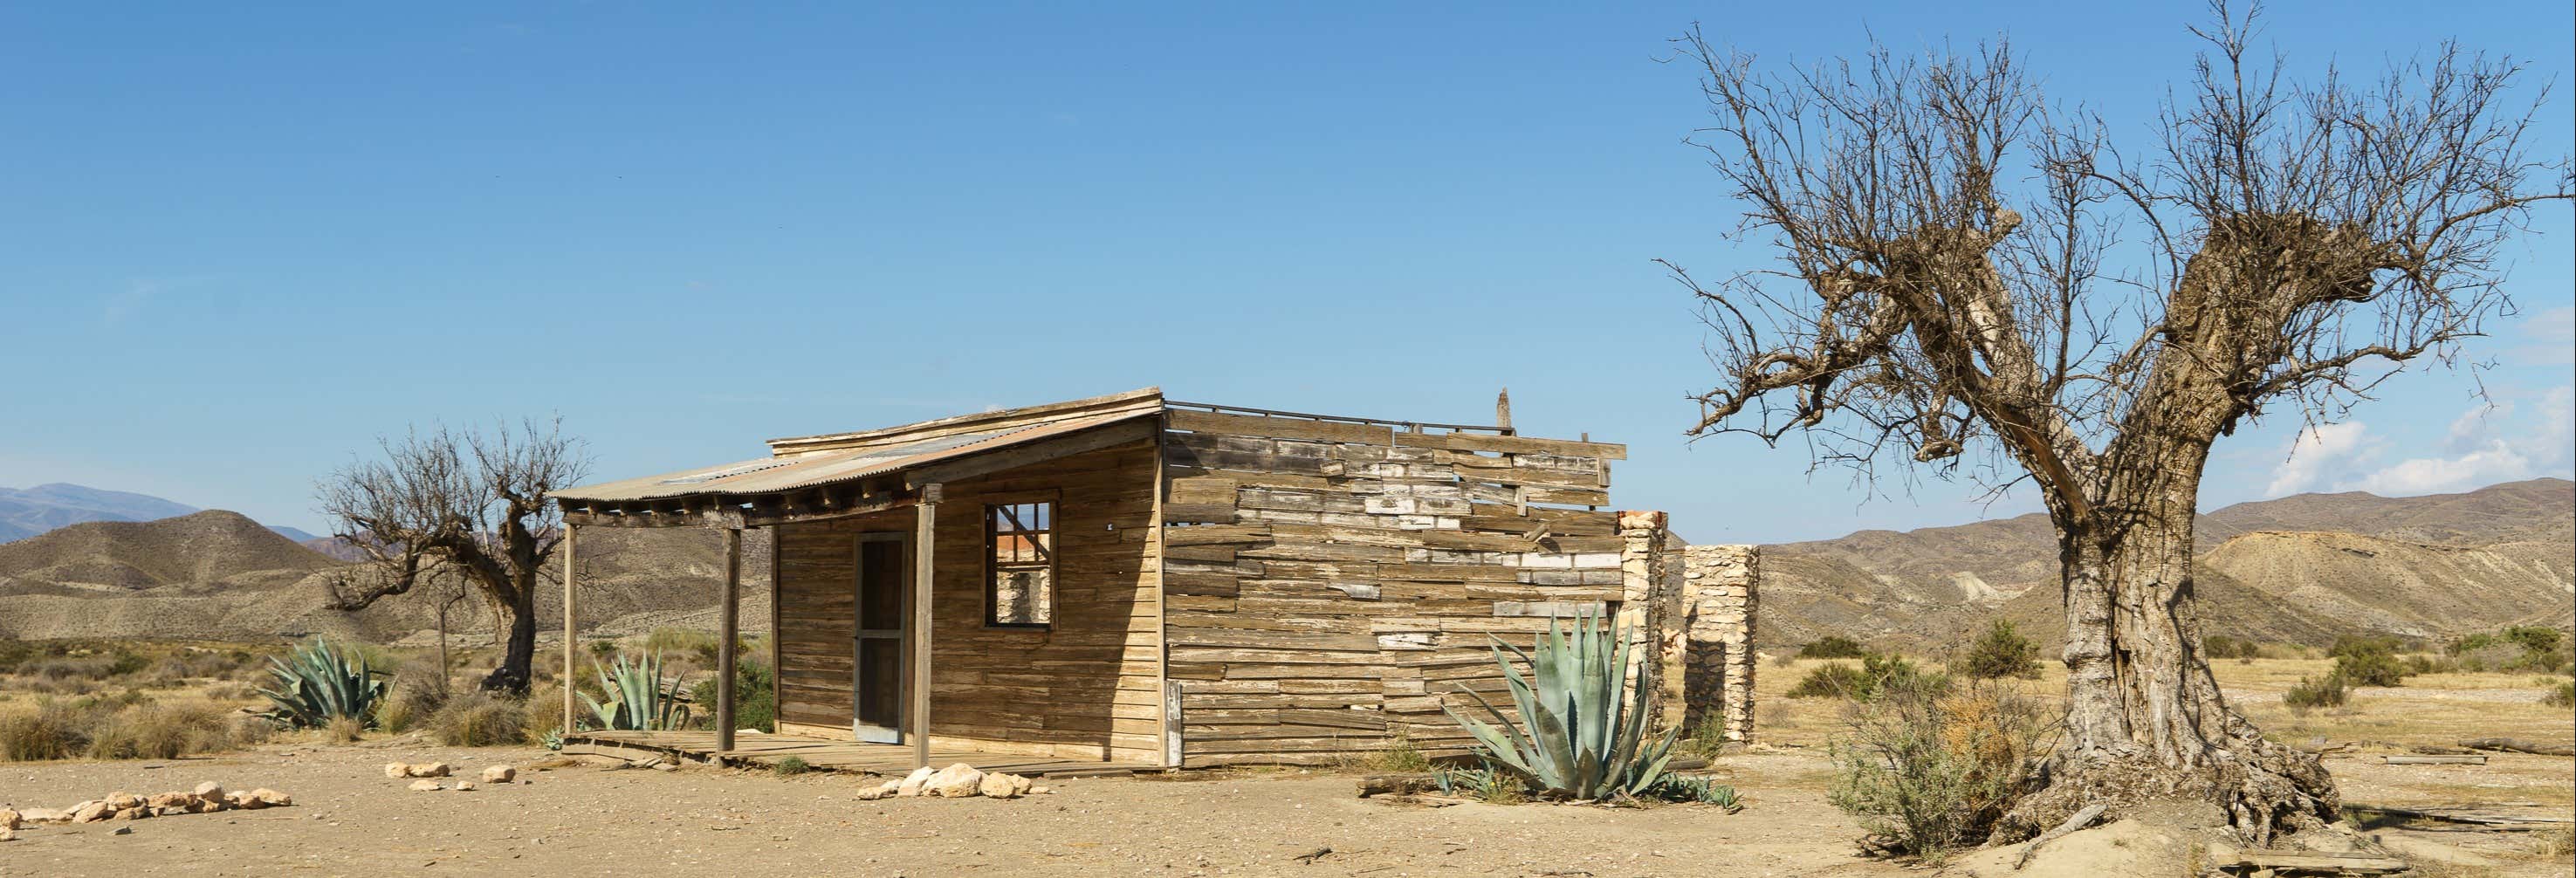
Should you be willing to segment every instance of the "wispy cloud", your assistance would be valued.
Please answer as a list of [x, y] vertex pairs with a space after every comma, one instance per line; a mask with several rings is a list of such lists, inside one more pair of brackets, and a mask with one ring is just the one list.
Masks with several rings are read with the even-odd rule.
[[2385, 446], [2361, 421], [2326, 425], [2305, 430], [2293, 442], [2286, 460], [2276, 467], [2265, 495], [2275, 497], [2316, 490], [2359, 490], [2393, 497], [2466, 490], [2500, 482], [2567, 474], [2576, 462], [2576, 387], [2561, 386], [2542, 393], [2527, 406], [2509, 398], [2470, 407], [2451, 422], [2438, 454], [2408, 458], [2382, 466], [2374, 466]]

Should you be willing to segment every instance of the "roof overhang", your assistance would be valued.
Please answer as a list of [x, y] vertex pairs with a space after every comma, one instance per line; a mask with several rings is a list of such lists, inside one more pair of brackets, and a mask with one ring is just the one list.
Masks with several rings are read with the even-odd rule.
[[[901, 508], [919, 502], [929, 486], [1151, 438], [1159, 428], [1160, 394], [1150, 389], [1134, 394], [979, 414], [876, 431], [772, 441], [778, 456], [562, 489], [551, 494], [570, 523], [588, 526], [643, 527], [742, 527], [855, 516]], [[1124, 403], [1116, 406], [1082, 405], [1112, 398]]]

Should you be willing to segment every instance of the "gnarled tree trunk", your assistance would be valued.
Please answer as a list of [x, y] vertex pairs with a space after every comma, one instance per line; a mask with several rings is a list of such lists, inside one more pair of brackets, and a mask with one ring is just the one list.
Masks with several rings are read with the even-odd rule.
[[2333, 819], [2340, 805], [2333, 783], [2315, 756], [2265, 740], [2253, 725], [2227, 704], [2202, 653], [2192, 576], [2195, 503], [2205, 450], [2178, 447], [2109, 475], [2109, 488], [2082, 519], [2053, 509], [2059, 531], [2067, 632], [2064, 660], [2070, 671], [2065, 741], [2049, 765], [2046, 789], [2019, 804], [2005, 828], [2017, 834], [2037, 833], [2094, 802], [2111, 802], [2118, 810], [2150, 798], [2190, 796], [2227, 808], [2231, 821], [2267, 843], [2275, 828], [2304, 828]]

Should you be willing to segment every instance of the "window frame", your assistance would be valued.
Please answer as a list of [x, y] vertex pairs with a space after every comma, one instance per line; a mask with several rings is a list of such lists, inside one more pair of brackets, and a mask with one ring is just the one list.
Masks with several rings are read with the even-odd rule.
[[[978, 500], [982, 534], [981, 590], [983, 627], [992, 630], [1043, 632], [1051, 630], [1059, 608], [1054, 600], [1061, 573], [1062, 536], [1066, 531], [1061, 518], [1063, 510], [1060, 490], [1048, 490], [987, 496]], [[1047, 538], [1043, 552], [1046, 575], [1045, 592], [1049, 619], [1041, 622], [1006, 622], [999, 619], [997, 575], [1004, 568], [997, 559], [997, 542], [1000, 535], [998, 510], [1007, 507], [1046, 504], [1046, 528], [1010, 531], [1015, 534], [1038, 534]]]

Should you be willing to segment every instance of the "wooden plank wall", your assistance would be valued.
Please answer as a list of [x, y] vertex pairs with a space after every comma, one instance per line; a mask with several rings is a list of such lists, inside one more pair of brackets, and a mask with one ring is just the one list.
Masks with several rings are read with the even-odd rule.
[[[1156, 602], [1160, 572], [1154, 561], [1154, 444], [1148, 440], [947, 484], [938, 508], [931, 715], [934, 745], [962, 744], [999, 752], [1150, 763], [1160, 762], [1162, 718]], [[781, 715], [786, 721], [846, 729], [849, 724], [851, 589], [855, 534], [865, 530], [909, 530], [909, 511], [880, 516], [780, 527]], [[1057, 569], [1051, 629], [986, 628], [982, 518], [986, 503], [1057, 499]]]
[[1184, 766], [1261, 762], [1317, 763], [1382, 746], [1397, 733], [1433, 755], [1463, 752], [1468, 740], [1441, 711], [1442, 702], [1470, 708], [1469, 689], [1503, 697], [1490, 646], [1495, 635], [1527, 646], [1555, 614], [1569, 617], [1583, 607], [1613, 611], [1622, 594], [1616, 513], [1578, 507], [1608, 505], [1609, 460], [1625, 458], [1620, 445], [1461, 433], [1412, 433], [1381, 426], [1176, 410], [1167, 413], [1164, 581], [1168, 674], [1180, 685]]

